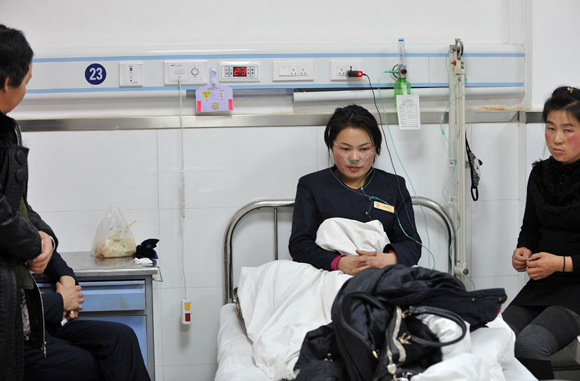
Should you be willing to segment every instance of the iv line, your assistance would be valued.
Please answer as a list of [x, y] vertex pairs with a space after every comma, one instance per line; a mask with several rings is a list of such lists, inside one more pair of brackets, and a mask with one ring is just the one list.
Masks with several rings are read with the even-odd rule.
[[[435, 259], [434, 255], [430, 249], [431, 244], [429, 232], [427, 224], [426, 215], [422, 205], [421, 204], [416, 191], [410, 177], [405, 168], [399, 155], [392, 135], [390, 129], [387, 119], [387, 115], [384, 103], [380, 89], [380, 81], [383, 74], [389, 73], [396, 72], [396, 70], [392, 70], [381, 73], [379, 77], [377, 87], [382, 108], [385, 115], [385, 124], [389, 133], [390, 138], [392, 142], [395, 153], [402, 168], [411, 186], [414, 195], [417, 200], [423, 216], [427, 238], [427, 246], [421, 245], [422, 247], [426, 249], [429, 254], [428, 261], [428, 266], [433, 270], [435, 266]], [[395, 167], [391, 158], [391, 164], [396, 175]], [[431, 265], [431, 260], [433, 260], [433, 265]], [[383, 131], [383, 135], [385, 135], [385, 139], [386, 141], [386, 136]], [[369, 80], [370, 83], [370, 77]], [[380, 117], [380, 111], [379, 114]]]

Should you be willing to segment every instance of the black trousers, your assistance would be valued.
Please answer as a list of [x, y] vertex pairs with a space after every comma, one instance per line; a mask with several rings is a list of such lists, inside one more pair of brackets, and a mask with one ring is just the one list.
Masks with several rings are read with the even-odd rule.
[[502, 314], [505, 321], [516, 334], [515, 351], [515, 357], [534, 374], [534, 376], [541, 380], [553, 379], [554, 376], [550, 359], [552, 355], [573, 341], [580, 333], [580, 317], [575, 313], [562, 307], [555, 306], [545, 307], [526, 307], [510, 305]]
[[146, 381], [150, 379], [145, 366], [136, 335], [130, 327], [120, 323], [79, 319], [75, 319], [66, 324], [51, 335], [46, 334], [47, 349], [46, 358], [42, 351], [25, 346], [24, 351], [25, 368], [24, 373], [24, 380], [60, 381], [67, 380], [82, 380], [86, 381], [99, 380], [119, 380]]

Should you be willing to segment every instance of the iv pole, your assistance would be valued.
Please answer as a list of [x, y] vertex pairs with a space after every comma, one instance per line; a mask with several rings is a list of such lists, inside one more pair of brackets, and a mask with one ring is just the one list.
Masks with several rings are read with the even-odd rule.
[[449, 110], [449, 126], [450, 136], [454, 138], [457, 163], [457, 213], [454, 219], [455, 225], [459, 226], [456, 235], [456, 255], [454, 259], [454, 274], [459, 277], [470, 274], [467, 266], [465, 232], [466, 174], [466, 168], [467, 164], [466, 157], [465, 106], [465, 69], [464, 64], [461, 60], [463, 53], [463, 42], [459, 39], [455, 39], [455, 45], [450, 45], [449, 52], [449, 99], [450, 103]]

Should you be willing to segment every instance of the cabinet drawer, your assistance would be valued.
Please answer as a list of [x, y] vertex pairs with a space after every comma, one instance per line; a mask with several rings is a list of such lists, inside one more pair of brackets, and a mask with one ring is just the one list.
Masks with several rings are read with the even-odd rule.
[[[83, 312], [112, 311], [132, 311], [145, 310], [146, 306], [145, 289], [145, 281], [139, 280], [133, 281], [109, 281], [99, 282], [93, 281], [79, 282], [82, 288], [81, 292], [84, 294]], [[39, 285], [42, 292], [55, 292], [54, 285], [44, 283]]]

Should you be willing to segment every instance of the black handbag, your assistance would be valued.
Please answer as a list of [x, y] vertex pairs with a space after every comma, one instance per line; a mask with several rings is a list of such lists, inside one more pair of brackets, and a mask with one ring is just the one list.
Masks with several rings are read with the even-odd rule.
[[[332, 322], [307, 333], [294, 369], [298, 371], [297, 381], [341, 381], [404, 380], [403, 375], [409, 378], [441, 360], [441, 347], [461, 340], [466, 333], [465, 322], [469, 323], [471, 332], [496, 318], [507, 297], [504, 289], [487, 289], [467, 291], [461, 281], [449, 274], [420, 267], [408, 267], [398, 264], [380, 268], [367, 268], [347, 281], [337, 294], [332, 307]], [[460, 326], [462, 334], [451, 342], [442, 343], [416, 315], [431, 313], [451, 320]]]
[[[458, 314], [441, 308], [426, 306], [409, 306], [405, 307], [385, 305], [376, 298], [363, 292], [352, 292], [344, 296], [337, 307], [337, 315], [334, 321], [336, 338], [349, 380], [358, 381], [408, 380], [441, 360], [441, 347], [459, 342], [466, 335], [467, 329], [465, 322]], [[417, 316], [424, 314], [433, 314], [453, 321], [461, 328], [462, 334], [450, 341], [440, 342], [438, 338]], [[361, 314], [362, 309], [365, 313]]]

